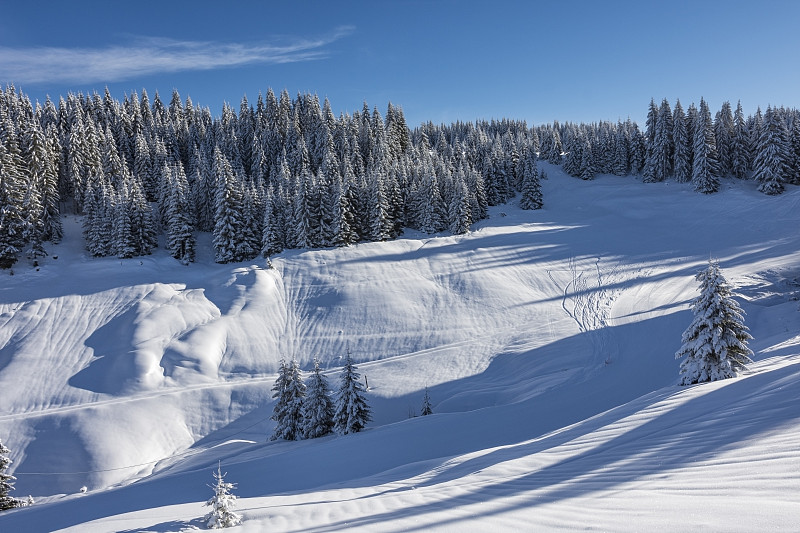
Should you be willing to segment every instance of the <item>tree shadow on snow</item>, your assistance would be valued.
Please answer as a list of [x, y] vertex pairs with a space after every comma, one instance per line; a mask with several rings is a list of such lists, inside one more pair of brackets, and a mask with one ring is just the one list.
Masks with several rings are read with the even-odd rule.
[[[710, 391], [675, 407], [665, 408], [651, 420], [594, 446], [589, 445], [585, 451], [511, 480], [487, 484], [462, 495], [400, 510], [346, 520], [347, 527], [363, 527], [414, 516], [424, 524], [406, 531], [422, 530], [449, 525], [464, 519], [456, 518], [425, 522], [422, 516], [480, 502], [490, 502], [530, 493], [530, 497], [505, 505], [499, 505], [478, 516], [489, 516], [617, 489], [624, 484], [713, 460], [719, 454], [796, 422], [800, 417], [800, 410], [796, 410], [796, 399], [800, 393], [800, 363], [791, 365], [708, 386]], [[438, 475], [416, 485], [416, 489], [435, 486], [505, 462], [530, 456], [572, 441], [650, 407], [656, 403], [666, 401], [683, 390], [676, 387], [661, 391], [583, 422], [563, 432], [522, 444], [502, 448], [456, 465], [453, 472]], [[318, 532], [335, 531], [346, 525], [343, 521], [308, 530]]]
[[202, 518], [198, 518], [189, 521], [179, 520], [165, 522], [142, 528], [138, 528], [122, 530], [117, 533], [166, 533], [190, 530], [205, 529], [206, 523]]

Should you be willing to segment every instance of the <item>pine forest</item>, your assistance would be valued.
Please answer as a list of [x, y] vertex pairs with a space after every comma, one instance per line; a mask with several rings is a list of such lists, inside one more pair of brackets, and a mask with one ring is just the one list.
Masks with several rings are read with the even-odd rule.
[[800, 184], [800, 112], [775, 106], [746, 117], [739, 103], [735, 109], [726, 101], [714, 116], [704, 99], [698, 105], [650, 101], [644, 132], [635, 122], [555, 123], [529, 127], [524, 121], [498, 120], [438, 125], [428, 122], [410, 130], [400, 107], [389, 104], [384, 117], [376, 107], [335, 116], [328, 101], [311, 94], [298, 94], [293, 100], [285, 89], [277, 98], [271, 89], [253, 104], [244, 96], [237, 111], [226, 103], [219, 118], [174, 92], [167, 106], [159, 97], [133, 93], [119, 102], [109, 94], [75, 95], [34, 104], [11, 85], [0, 92], [0, 268], [11, 268], [22, 256], [32, 261], [47, 254], [47, 242], [57, 243], [62, 235], [60, 213], [83, 214], [85, 249], [93, 256], [133, 257], [149, 254], [161, 240], [173, 257], [187, 264], [195, 259], [197, 232], [211, 232], [215, 260], [222, 264], [278, 254], [284, 249], [344, 246], [359, 242], [391, 240], [410, 228], [426, 233], [466, 233], [472, 223], [487, 217], [488, 206], [503, 204], [518, 196], [522, 209], [538, 209], [543, 203], [537, 159], [560, 165], [569, 175], [590, 180], [598, 173], [639, 176], [643, 182], [688, 181], [698, 193], [716, 193], [724, 177], [755, 181], [760, 192], [779, 195], [787, 184]]

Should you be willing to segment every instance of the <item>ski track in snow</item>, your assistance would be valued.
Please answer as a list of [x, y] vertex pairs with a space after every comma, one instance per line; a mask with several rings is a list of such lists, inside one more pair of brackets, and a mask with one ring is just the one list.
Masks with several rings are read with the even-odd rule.
[[[688, 519], [701, 530], [789, 530], [799, 522], [800, 412], [796, 409], [800, 372], [800, 313], [798, 308], [800, 189], [790, 188], [781, 197], [764, 197], [748, 182], [729, 182], [717, 196], [698, 195], [681, 183], [641, 184], [605, 175], [590, 183], [573, 180], [547, 164], [546, 209], [527, 213], [506, 205], [466, 236], [422, 236], [413, 232], [394, 242], [364, 244], [340, 250], [290, 250], [272, 259], [273, 270], [257, 262], [216, 266], [201, 246], [197, 264], [180, 267], [163, 252], [135, 260], [89, 259], [81, 249], [80, 226], [68, 216], [58, 261], [45, 262], [40, 272], [20, 270], [0, 285], [0, 438], [11, 448], [19, 493], [32, 493], [40, 504], [0, 515], [0, 531], [116, 531], [179, 531], [199, 527], [210, 473], [220, 459], [239, 489], [245, 522], [236, 531], [449, 531], [594, 529], [619, 531], [685, 529]], [[271, 389], [279, 360], [296, 358], [306, 370], [319, 358], [334, 389], [341, 358], [349, 348], [369, 383], [375, 421], [363, 435], [293, 443], [264, 442], [271, 429]], [[676, 388], [678, 362], [674, 359], [696, 290], [694, 274], [711, 255], [718, 258], [747, 312], [757, 363], [741, 378], [695, 387]], [[436, 416], [407, 419], [419, 406], [425, 386], [430, 390]]]

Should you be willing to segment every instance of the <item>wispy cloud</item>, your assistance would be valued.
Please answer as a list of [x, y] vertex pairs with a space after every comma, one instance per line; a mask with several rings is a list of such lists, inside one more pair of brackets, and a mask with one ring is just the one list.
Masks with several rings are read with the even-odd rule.
[[22, 84], [65, 82], [108, 82], [121, 81], [151, 74], [218, 69], [257, 63], [276, 64], [316, 60], [328, 57], [327, 46], [351, 33], [355, 28], [348, 26], [336, 28], [331, 34], [312, 39], [286, 39], [280, 43], [230, 43], [207, 41], [184, 41], [162, 38], [137, 38], [127, 45], [117, 45], [99, 49], [48, 47], [20, 48], [0, 47], [0, 81]]

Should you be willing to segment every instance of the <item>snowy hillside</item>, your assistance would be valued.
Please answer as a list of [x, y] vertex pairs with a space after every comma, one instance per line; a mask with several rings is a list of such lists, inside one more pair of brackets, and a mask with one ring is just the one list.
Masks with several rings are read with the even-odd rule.
[[[800, 187], [773, 198], [757, 193], [755, 183], [723, 179], [721, 193], [705, 196], [678, 182], [643, 184], [607, 175], [582, 182], [545, 163], [545, 209], [525, 212], [510, 204], [498, 207], [464, 236], [406, 234], [399, 240], [338, 249], [290, 250], [267, 261], [218, 265], [207, 246], [198, 246], [197, 263], [184, 267], [160, 248], [153, 256], [131, 259], [91, 258], [83, 250], [79, 218], [64, 218], [65, 238], [36, 269], [20, 263], [0, 281], [0, 440], [11, 449], [18, 497], [35, 496], [36, 506], [0, 513], [0, 531], [180, 531], [199, 527], [218, 460], [234, 484], [244, 522], [237, 531], [427, 531], [544, 530], [793, 530], [800, 521]], [[348, 347], [369, 382], [374, 421], [363, 434], [295, 442], [270, 442], [273, 385], [280, 358], [296, 358], [307, 372], [317, 357], [333, 381]], [[694, 273], [715, 256], [745, 309], [756, 363], [740, 378], [700, 386], [678, 387], [678, 362], [673, 357], [691, 317], [688, 302], [698, 294]], [[425, 386], [433, 399], [434, 416], [409, 418], [420, 411]]]

